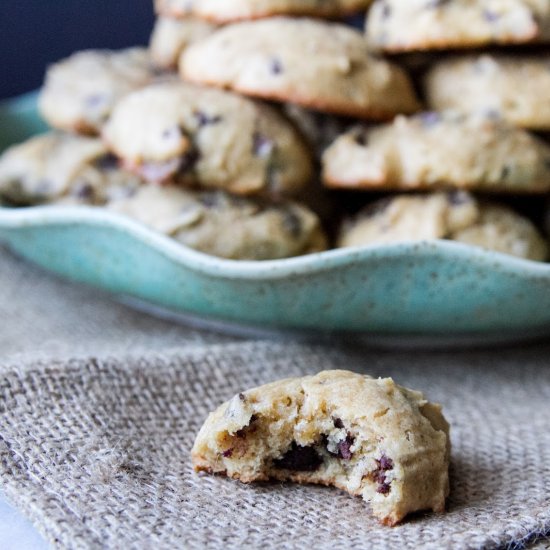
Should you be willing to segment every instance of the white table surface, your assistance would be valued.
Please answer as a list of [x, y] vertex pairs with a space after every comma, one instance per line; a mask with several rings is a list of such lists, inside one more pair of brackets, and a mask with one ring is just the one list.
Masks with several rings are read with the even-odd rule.
[[2, 550], [48, 550], [49, 546], [30, 522], [17, 510], [7, 503], [1, 492], [0, 495], [0, 546]]

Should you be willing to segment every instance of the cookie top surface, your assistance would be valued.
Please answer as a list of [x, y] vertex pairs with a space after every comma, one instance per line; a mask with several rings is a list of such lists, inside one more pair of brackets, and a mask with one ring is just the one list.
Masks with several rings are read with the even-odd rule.
[[408, 118], [400, 116], [391, 124], [365, 129], [357, 128], [338, 138], [323, 154], [323, 180], [327, 186], [361, 189], [398, 189], [402, 190], [452, 188], [508, 193], [542, 193], [550, 190], [550, 146], [545, 142], [489, 113], [462, 114], [455, 112], [431, 112]]
[[176, 19], [165, 17], [157, 18], [151, 37], [149, 48], [152, 62], [158, 67], [165, 69], [173, 69], [177, 68], [179, 58], [181, 54], [188, 45], [207, 36], [214, 31], [217, 27], [210, 23], [193, 17], [189, 17], [184, 19]]
[[90, 50], [78, 52], [48, 68], [45, 83], [39, 98], [39, 108], [42, 115], [51, 126], [59, 129], [89, 134], [99, 133], [117, 101], [132, 91], [143, 87], [152, 81], [154, 76], [148, 52], [141, 47], [117, 51], [103, 50]]
[[279, 15], [307, 15], [317, 17], [342, 17], [366, 9], [371, 2], [370, 0], [301, 0], [155, 0], [155, 8], [157, 13], [171, 17], [180, 17], [195, 16], [221, 24], [246, 19], [254, 19]]
[[135, 176], [120, 169], [117, 162], [99, 139], [53, 131], [30, 139], [25, 142], [11, 147], [0, 156], [0, 195], [10, 202], [21, 205], [30, 205], [55, 202], [90, 204], [103, 204], [111, 198], [125, 193], [141, 184]]
[[190, 81], [232, 89], [246, 95], [299, 104], [315, 110], [363, 118], [386, 119], [397, 113], [408, 113], [418, 110], [419, 106], [408, 77], [401, 68], [370, 55], [364, 38], [358, 31], [343, 25], [312, 20], [279, 17], [260, 21], [240, 23], [225, 27], [191, 46], [182, 55], [179, 68], [183, 78]]
[[104, 138], [117, 155], [123, 158], [127, 165], [151, 181], [174, 180], [185, 184], [221, 188], [241, 194], [262, 192], [291, 193], [307, 182], [312, 174], [312, 163], [309, 151], [292, 125], [271, 107], [221, 90], [204, 88], [178, 82], [165, 82], [131, 94], [119, 102], [105, 128]]
[[464, 112], [477, 111], [491, 111], [518, 126], [540, 130], [550, 130], [550, 99], [547, 90], [550, 90], [550, 55], [534, 56], [512, 56], [485, 54], [446, 59], [435, 64], [427, 74], [424, 81], [428, 107], [434, 110], [454, 109]]
[[391, 378], [377, 379], [347, 371], [335, 370], [322, 372], [314, 376], [281, 380], [243, 392], [222, 405], [207, 418], [196, 439], [192, 452], [195, 468], [222, 473], [246, 481], [275, 478], [337, 486], [370, 501], [375, 515], [385, 523], [394, 524], [411, 511], [426, 508], [442, 510], [448, 487], [448, 427], [439, 406], [427, 402], [422, 394], [399, 386]]
[[460, 191], [451, 193], [434, 193], [422, 195], [399, 195], [372, 203], [352, 219], [346, 221], [341, 229], [338, 241], [339, 247], [439, 239], [449, 239], [531, 260], [544, 261], [548, 255], [548, 245], [531, 222], [507, 207], [479, 201], [467, 192]]
[[137, 220], [154, 229], [172, 237], [191, 248], [220, 257], [242, 260], [262, 260], [282, 258], [324, 250], [326, 246], [326, 239], [316, 215], [306, 208], [292, 202], [272, 203], [233, 196], [221, 191], [194, 192], [174, 186], [143, 185], [131, 196], [110, 202], [108, 208]]
[[550, 37], [550, 3], [546, 0], [448, 0], [442, 1], [412, 0], [376, 0], [368, 12], [366, 30], [368, 42], [374, 48], [390, 52], [418, 51], [422, 50], [478, 47], [493, 44], [520, 44], [541, 41], [548, 41]]

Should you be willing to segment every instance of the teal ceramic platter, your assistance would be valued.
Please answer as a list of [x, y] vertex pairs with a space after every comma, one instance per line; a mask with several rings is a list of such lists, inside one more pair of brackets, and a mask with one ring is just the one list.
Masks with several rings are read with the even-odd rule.
[[[70, 279], [83, 282], [153, 307], [222, 322], [233, 322], [254, 327], [347, 331], [386, 335], [511, 336], [550, 331], [550, 264], [527, 261], [449, 241], [420, 242], [334, 250], [290, 259], [258, 262], [225, 260], [211, 257], [189, 249], [128, 219], [96, 208], [45, 206], [19, 209], [0, 208], [0, 240], [16, 253], [45, 268]], [[5, 147], [45, 128], [36, 113], [35, 96], [29, 94], [0, 106], [0, 145]]]

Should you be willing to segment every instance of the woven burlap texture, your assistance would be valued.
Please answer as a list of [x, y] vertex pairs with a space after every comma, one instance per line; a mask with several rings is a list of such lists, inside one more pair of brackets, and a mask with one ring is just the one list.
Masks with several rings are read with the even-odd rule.
[[[263, 343], [241, 343], [190, 348], [170, 354], [118, 359], [89, 359], [31, 364], [21, 368], [3, 366], [0, 379], [0, 485], [10, 499], [27, 514], [51, 543], [60, 548], [339, 548], [491, 548], [516, 543], [550, 527], [550, 345], [505, 352], [497, 363], [490, 351], [452, 354], [394, 353]], [[331, 488], [285, 484], [246, 485], [221, 477], [195, 474], [188, 455], [195, 435], [208, 412], [240, 390], [282, 377], [310, 373], [329, 368], [345, 368], [374, 375], [393, 376], [398, 382], [425, 392], [430, 399], [441, 401], [452, 428], [452, 490], [446, 515], [422, 515], [394, 528], [378, 526], [363, 501]]]
[[15, 257], [0, 245], [0, 361], [10, 358], [24, 363], [34, 359], [69, 358], [90, 354], [117, 354], [145, 352], [189, 344], [230, 342], [236, 340], [226, 335], [182, 326], [146, 315], [114, 300], [108, 295], [94, 289], [62, 280]]

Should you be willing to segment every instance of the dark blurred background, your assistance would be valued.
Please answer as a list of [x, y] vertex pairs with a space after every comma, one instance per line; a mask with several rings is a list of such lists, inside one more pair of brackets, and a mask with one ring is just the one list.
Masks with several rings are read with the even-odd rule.
[[0, 0], [0, 98], [10, 97], [39, 87], [42, 82], [46, 65], [64, 57], [77, 50], [89, 48], [119, 48], [127, 46], [147, 44], [153, 23], [153, 0]]

